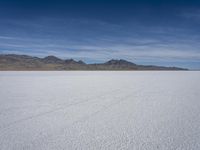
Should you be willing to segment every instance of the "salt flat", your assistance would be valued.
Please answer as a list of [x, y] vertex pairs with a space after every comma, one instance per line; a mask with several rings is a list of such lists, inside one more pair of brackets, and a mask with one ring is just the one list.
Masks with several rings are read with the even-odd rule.
[[133, 150], [196, 150], [200, 148], [200, 72], [184, 71], [136, 71], [130, 72], [126, 71], [112, 72], [91, 71], [86, 72], [82, 71], [56, 72], [28, 72], [0, 72], [0, 150], [59, 150], [63, 149], [70, 150], [79, 149], [88, 150], [105, 149], [118, 150], [116, 149], [124, 150], [128, 149]]

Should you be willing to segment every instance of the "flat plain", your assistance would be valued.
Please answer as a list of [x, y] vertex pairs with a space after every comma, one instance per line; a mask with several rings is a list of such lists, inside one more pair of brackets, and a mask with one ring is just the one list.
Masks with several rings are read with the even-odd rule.
[[105, 149], [106, 150], [170, 150], [196, 150], [200, 148], [200, 72], [196, 71], [57, 71], [59, 72], [43, 71], [39, 72], [35, 71], [26, 72], [22, 71], [17, 72], [7, 71], [0, 73], [0, 150], [7, 150], [72, 150], [76, 149], [91, 150]]

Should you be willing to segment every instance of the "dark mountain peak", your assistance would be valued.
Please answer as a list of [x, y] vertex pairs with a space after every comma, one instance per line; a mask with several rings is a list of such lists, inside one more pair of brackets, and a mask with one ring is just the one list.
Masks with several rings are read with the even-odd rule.
[[117, 60], [119, 59], [112, 59], [108, 61], [104, 64], [109, 65], [137, 65], [133, 63], [122, 59]]
[[43, 62], [48, 63], [61, 63], [64, 61], [56, 57], [51, 55], [52, 56], [48, 56], [42, 59]]
[[68, 59], [64, 61], [66, 62], [64, 63], [72, 64], [76, 64], [77, 62], [73, 59]]
[[80, 59], [77, 63], [85, 65], [86, 63], [81, 60]]
[[84, 65], [85, 63], [83, 61], [79, 60], [80, 61], [76, 61], [73, 59], [69, 59], [65, 60], [65, 63], [70, 64], [77, 64]]
[[52, 55], [49, 56], [42, 58], [45, 60], [62, 60]]

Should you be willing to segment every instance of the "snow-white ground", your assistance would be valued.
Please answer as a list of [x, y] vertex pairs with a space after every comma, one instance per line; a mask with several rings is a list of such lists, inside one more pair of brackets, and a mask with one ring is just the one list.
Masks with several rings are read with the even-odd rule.
[[70, 72], [0, 72], [0, 150], [7, 150], [72, 150], [76, 149], [91, 150], [105, 149], [106, 150], [124, 150], [128, 149], [133, 150], [196, 150], [200, 149], [200, 72], [184, 71], [160, 71], [112, 72], [106, 72], [94, 71], [88, 72], [78, 71]]

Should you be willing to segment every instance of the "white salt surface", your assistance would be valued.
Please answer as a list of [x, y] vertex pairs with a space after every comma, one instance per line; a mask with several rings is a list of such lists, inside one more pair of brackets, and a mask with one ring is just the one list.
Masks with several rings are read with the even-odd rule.
[[70, 72], [0, 72], [0, 150], [7, 150], [75, 150], [73, 149], [94, 150], [102, 149], [105, 150], [172, 150], [200, 150], [200, 72], [184, 71], [177, 71], [172, 72], [168, 71], [160, 71], [116, 72], [106, 72], [94, 71], [88, 72], [78, 71]]

